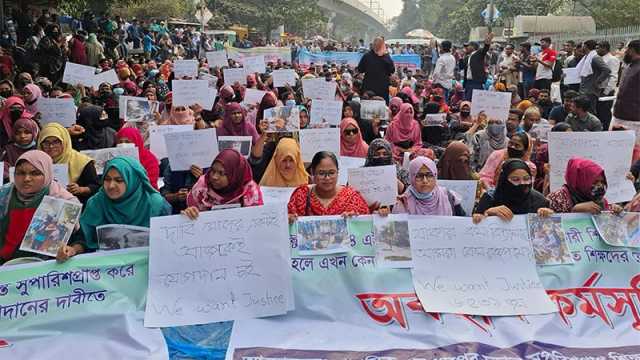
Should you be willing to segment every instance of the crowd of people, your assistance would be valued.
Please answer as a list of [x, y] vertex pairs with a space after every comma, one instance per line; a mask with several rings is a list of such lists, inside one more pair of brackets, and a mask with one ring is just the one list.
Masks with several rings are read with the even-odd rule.
[[[540, 46], [522, 43], [517, 51], [512, 44], [496, 45], [490, 33], [482, 44], [470, 43], [456, 50], [449, 40], [432, 47], [433, 69], [398, 69], [389, 54], [414, 51], [412, 47], [387, 46], [381, 37], [366, 45], [361, 41], [346, 48], [364, 53], [357, 68], [341, 64], [316, 64], [306, 67], [280, 60], [269, 62], [265, 73], [248, 74], [242, 83], [225, 84], [222, 68], [208, 65], [202, 51], [219, 49], [219, 44], [201, 44], [193, 29], [169, 30], [163, 23], [96, 17], [88, 13], [84, 19], [69, 21], [74, 34], [67, 40], [56, 15], [44, 13], [36, 19], [17, 11], [15, 33], [2, 41], [0, 93], [0, 161], [4, 161], [4, 184], [0, 191], [0, 264], [22, 256], [39, 256], [18, 250], [36, 209], [46, 195], [81, 202], [84, 210], [70, 242], [57, 253], [61, 262], [76, 254], [97, 250], [96, 227], [109, 223], [148, 227], [151, 217], [180, 214], [196, 220], [200, 212], [228, 206], [262, 206], [261, 186], [295, 188], [287, 204], [291, 222], [300, 216], [408, 213], [420, 215], [472, 216], [475, 223], [490, 215], [509, 220], [514, 214], [578, 212], [622, 211], [625, 204], [612, 204], [604, 197], [608, 184], [602, 166], [584, 158], [572, 158], [567, 165], [564, 187], [551, 193], [548, 144], [533, 130], [547, 124], [553, 132], [614, 130], [624, 128], [624, 122], [640, 122], [640, 40], [633, 40], [613, 54], [607, 41], [564, 44], [561, 52], [549, 37], [540, 39]], [[158, 125], [187, 125], [196, 130], [216, 127], [218, 136], [251, 136], [252, 146], [248, 158], [231, 148], [218, 152], [207, 169], [194, 165], [187, 171], [173, 171], [167, 158], [158, 159], [149, 146], [149, 124], [125, 122], [118, 103], [119, 96], [133, 96], [161, 102], [153, 121]], [[343, 118], [340, 124], [340, 154], [318, 149], [310, 164], [303, 161], [297, 133], [268, 133], [264, 111], [277, 106], [296, 106], [300, 112], [300, 129], [310, 128], [309, 119], [314, 103], [303, 94], [300, 80], [312, 78], [337, 82], [335, 100], [343, 101]], [[354, 187], [339, 184], [340, 156], [363, 158], [365, 167], [395, 165], [399, 197], [395, 206], [370, 205]], [[204, 109], [201, 104], [174, 106], [172, 102], [173, 59], [198, 58], [198, 73], [217, 76], [217, 95], [212, 109]], [[102, 83], [95, 88], [61, 82], [66, 62], [95, 66], [99, 72], [116, 70], [119, 84]], [[471, 114], [474, 89], [510, 93], [511, 109], [506, 119]], [[55, 122], [42, 123], [37, 102], [44, 98], [71, 98], [77, 107], [77, 123], [67, 128]], [[121, 156], [108, 161], [99, 177], [94, 159], [79, 151], [109, 148], [125, 143], [135, 144], [140, 160]], [[439, 185], [438, 180], [474, 180], [479, 183], [473, 215], [464, 212], [460, 195]], [[388, 105], [389, 121], [361, 117], [361, 100], [383, 100]], [[297, 83], [275, 88], [271, 72], [277, 69], [295, 69]], [[69, 184], [65, 187], [53, 179], [53, 164], [67, 164]], [[267, 92], [256, 107], [243, 101], [247, 88]], [[564, 85], [562, 68], [576, 67], [581, 83]], [[428, 114], [445, 114], [445, 122], [437, 126], [428, 125], [424, 120]], [[562, 104], [552, 101], [552, 83], [560, 82]], [[617, 94], [615, 105], [601, 97]], [[9, 182], [9, 167], [15, 167], [14, 182]], [[638, 162], [627, 176], [637, 177]], [[235, 61], [228, 60], [228, 67], [239, 67]], [[409, 163], [403, 164], [406, 152], [410, 154]], [[130, 54], [131, 50], [141, 48], [143, 53]], [[626, 208], [634, 210], [634, 200]], [[493, 62], [491, 52], [498, 52]]]

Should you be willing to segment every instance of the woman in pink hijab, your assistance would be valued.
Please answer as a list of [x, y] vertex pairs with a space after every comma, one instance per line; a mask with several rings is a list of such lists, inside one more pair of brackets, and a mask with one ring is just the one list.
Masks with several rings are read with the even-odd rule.
[[392, 144], [393, 156], [396, 161], [401, 161], [403, 157], [403, 152], [414, 152], [423, 147], [422, 146], [421, 131], [419, 123], [414, 118], [414, 110], [412, 105], [407, 103], [403, 103], [400, 108], [400, 110], [389, 125], [385, 134], [385, 139]]
[[195, 124], [195, 120], [194, 113], [189, 107], [181, 106], [172, 106], [170, 113], [170, 125], [186, 125]]
[[356, 120], [352, 118], [344, 118], [340, 125], [340, 155], [343, 156], [365, 158], [367, 157], [368, 149], [369, 147], [363, 139], [361, 132]]
[[37, 103], [38, 99], [42, 96], [42, 92], [40, 88], [36, 85], [31, 83], [24, 86], [23, 91], [26, 108], [26, 110], [33, 114], [37, 113]]

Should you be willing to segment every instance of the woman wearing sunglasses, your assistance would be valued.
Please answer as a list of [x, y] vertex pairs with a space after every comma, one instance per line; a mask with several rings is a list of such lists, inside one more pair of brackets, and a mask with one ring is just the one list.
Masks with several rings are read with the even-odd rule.
[[340, 125], [340, 155], [343, 156], [363, 158], [366, 158], [369, 146], [367, 144], [363, 139], [360, 129], [355, 119], [351, 118], [344, 118]]

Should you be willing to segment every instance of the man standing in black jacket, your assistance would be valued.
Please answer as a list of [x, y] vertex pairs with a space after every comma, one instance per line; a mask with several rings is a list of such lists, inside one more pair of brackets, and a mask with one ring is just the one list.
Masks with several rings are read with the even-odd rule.
[[468, 55], [464, 59], [464, 78], [465, 100], [471, 101], [473, 90], [476, 89], [483, 90], [487, 77], [485, 62], [486, 57], [491, 45], [494, 34], [489, 32], [485, 38], [483, 49], [479, 49], [479, 45], [474, 42], [469, 44], [465, 49]]
[[384, 39], [380, 37], [375, 37], [373, 44], [373, 49], [364, 54], [359, 63], [357, 68], [357, 72], [364, 73], [363, 92], [368, 91], [373, 91], [376, 95], [384, 98], [387, 103], [389, 102], [389, 78], [395, 71], [395, 67], [392, 59], [386, 50]]

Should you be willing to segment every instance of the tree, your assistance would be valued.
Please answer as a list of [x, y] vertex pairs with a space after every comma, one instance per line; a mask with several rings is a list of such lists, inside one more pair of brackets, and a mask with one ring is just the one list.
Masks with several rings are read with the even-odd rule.
[[640, 16], [638, 16], [638, 10], [640, 7], [640, 0], [575, 0], [573, 3], [575, 11], [579, 14], [592, 16], [599, 27], [607, 28], [620, 27], [640, 24]]
[[177, 17], [181, 18], [185, 16], [187, 11], [186, 1], [166, 0], [148, 0], [126, 1], [120, 0], [113, 3], [110, 13], [114, 15], [119, 15], [125, 18], [130, 18], [134, 17], [139, 18], [160, 18]]

